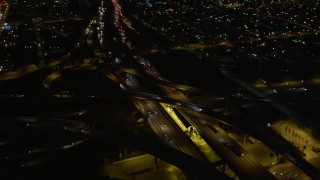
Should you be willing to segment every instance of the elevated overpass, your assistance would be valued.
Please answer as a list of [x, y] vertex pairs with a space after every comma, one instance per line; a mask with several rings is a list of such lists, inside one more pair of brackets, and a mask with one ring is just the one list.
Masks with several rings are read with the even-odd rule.
[[[290, 161], [297, 166], [313, 179], [320, 179], [320, 171], [304, 159], [295, 149], [292, 145], [281, 136], [273, 131], [271, 128], [267, 128], [267, 122], [257, 122], [257, 120], [251, 119], [244, 117], [245, 122], [243, 123], [254, 125], [256, 126], [255, 130], [250, 131], [255, 134], [261, 140], [266, 144], [276, 150], [280, 153]], [[293, 120], [297, 122], [301, 122], [303, 124], [311, 124], [317, 129], [319, 129], [319, 126], [311, 122], [283, 104], [275, 103], [274, 98], [261, 92], [248, 83], [242, 80], [242, 79], [231, 72], [224, 68], [220, 69], [222, 75], [226, 78], [231, 80], [259, 99], [266, 99], [271, 100], [271, 102], [265, 101], [261, 101], [260, 103], [266, 106], [272, 107], [275, 110], [285, 115]], [[236, 108], [238, 112], [243, 116], [246, 116], [246, 112], [239, 108]], [[237, 106], [237, 102], [233, 102], [233, 106]]]
[[182, 170], [189, 173], [193, 176], [199, 179], [231, 179], [221, 172], [215, 169], [215, 167], [191, 157], [185, 154], [170, 147], [157, 142], [152, 139], [131, 134], [127, 134], [123, 132], [119, 133], [119, 131], [115, 130], [109, 130], [107, 131], [95, 129], [90, 128], [90, 125], [82, 122], [70, 120], [62, 119], [49, 118], [39, 117], [12, 117], [10, 118], [0, 118], [1, 123], [9, 127], [20, 127], [40, 129], [47, 128], [63, 128], [67, 131], [87, 137], [101, 140], [101, 142], [111, 142], [123, 144], [136, 148], [149, 154], [153, 155], [174, 165], [178, 167]]

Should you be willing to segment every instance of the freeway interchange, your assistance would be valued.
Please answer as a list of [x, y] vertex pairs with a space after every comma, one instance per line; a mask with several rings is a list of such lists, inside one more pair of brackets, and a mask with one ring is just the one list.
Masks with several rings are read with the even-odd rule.
[[[152, 43], [152, 39], [145, 39], [143, 33], [134, 27], [138, 26], [126, 16], [118, 0], [102, 1], [97, 17], [93, 18], [81, 37], [80, 41], [74, 48], [88, 46], [100, 63], [89, 66], [85, 63], [71, 67], [62, 63], [67, 61], [64, 56], [61, 61], [47, 67], [52, 73], [45, 77], [42, 84], [46, 89], [50, 90], [55, 81], [63, 76], [63, 72], [67, 69], [71, 71], [78, 67], [99, 73], [110, 79], [117, 85], [120, 95], [128, 97], [142, 116], [146, 126], [150, 127], [163, 144], [171, 148], [175, 149], [174, 154], [179, 152], [183, 154], [181, 158], [188, 156], [195, 158], [187, 162], [196, 161], [209, 167], [203, 171], [194, 173], [198, 175], [207, 171], [213, 171], [209, 174], [214, 177], [215, 172], [220, 178], [235, 177], [242, 179], [276, 179], [283, 176], [273, 172], [278, 168], [264, 165], [256, 159], [256, 154], [251, 153], [242, 141], [242, 136], [256, 139], [269, 147], [273, 153], [283, 157], [290, 166], [290, 177], [296, 175], [299, 168], [299, 176], [308, 176], [313, 179], [319, 178], [318, 162], [315, 157], [312, 161], [303, 157], [302, 153], [272, 126], [278, 122], [273, 118], [286, 116], [291, 119], [295, 120], [296, 124], [309, 123], [285, 106], [268, 102], [274, 100], [257, 88], [252, 87], [247, 84], [239, 77], [229, 72], [227, 68], [213, 67], [215, 79], [219, 79], [214, 90], [194, 87], [173, 82], [167, 79], [164, 73], [160, 72], [143, 53], [140, 53], [140, 48], [147, 48], [151, 40], [152, 47], [165, 54], [169, 49], [161, 44]], [[74, 130], [95, 137], [104, 137], [104, 133], [76, 126]], [[12, 73], [3, 77], [4, 80], [17, 78], [33, 72], [38, 69], [31, 68], [19, 73]], [[242, 98], [247, 95], [257, 99], [249, 102]], [[145, 148], [157, 155], [155, 148], [151, 150], [142, 145], [136, 145], [140, 148]], [[228, 81], [233, 87], [224, 87], [223, 81]], [[239, 89], [244, 91], [245, 95], [234, 93]], [[61, 98], [69, 96], [60, 94], [55, 97]], [[82, 115], [87, 112], [83, 110], [76, 115]], [[60, 148], [69, 148], [73, 146], [64, 145]], [[130, 146], [136, 146], [133, 142], [142, 143], [138, 141], [131, 142]], [[198, 60], [191, 52], [190, 56], [196, 60]], [[180, 113], [180, 120], [174, 118]], [[179, 158], [174, 158], [173, 162], [178, 162]], [[75, 141], [74, 144], [81, 143], [83, 141]], [[170, 159], [164, 155], [161, 158]], [[218, 173], [225, 173], [225, 177]], [[239, 132], [241, 135], [233, 135]], [[175, 114], [173, 108], [177, 110]], [[187, 168], [178, 163], [183, 168]], [[272, 115], [268, 116], [270, 111]]]
[[[175, 135], [170, 134], [173, 128], [176, 134], [177, 128], [172, 126], [172, 119], [163, 117], [163, 111], [157, 102], [165, 102], [167, 98], [161, 98], [162, 96], [175, 100], [179, 100], [172, 105], [179, 107], [188, 107], [188, 103], [193, 102], [184, 95], [191, 92], [185, 91], [184, 93], [170, 86], [166, 86], [161, 83], [153, 83], [159, 88], [163, 95], [159, 97], [153, 93], [148, 93], [142, 88], [144, 84], [144, 78], [136, 77], [134, 73], [129, 73], [132, 78], [125, 78], [122, 82], [126, 90], [138, 92], [138, 96], [144, 96], [143, 100], [137, 100], [141, 101], [137, 107], [144, 114], [147, 121], [159, 137], [164, 143], [174, 147], [184, 152], [186, 149], [178, 145], [184, 141]], [[275, 132], [266, 126], [267, 122], [252, 122], [251, 117], [247, 117], [241, 112], [238, 111], [242, 104], [239, 105], [235, 100], [228, 98], [227, 103], [232, 104], [233, 108], [231, 111], [236, 111], [237, 115], [231, 118], [222, 115], [218, 116], [232, 119], [230, 124], [238, 128], [242, 128], [245, 126], [246, 131], [251, 135], [257, 135], [259, 139], [272, 147], [278, 146], [281, 144], [287, 144], [276, 150], [285, 154], [282, 154], [306, 173], [312, 177], [318, 177], [318, 170], [311, 165], [297, 153], [293, 151], [290, 152], [291, 146]], [[246, 153], [242, 156], [235, 154], [232, 146], [231, 151], [225, 151], [231, 147], [226, 147], [225, 143], [214, 139], [212, 135], [210, 136], [207, 129], [199, 121], [198, 117], [192, 117], [189, 122], [201, 136], [206, 137], [206, 141], [214, 151], [218, 153], [223, 160], [227, 162], [240, 178], [274, 178], [269, 172]], [[124, 50], [119, 49], [120, 53], [113, 56], [121, 56], [121, 53], [130, 54], [141, 66], [142, 71], [146, 71], [146, 76], [153, 78], [155, 82], [161, 81], [165, 83], [168, 82], [144, 56], [139, 54], [134, 45], [136, 41], [130, 39], [131, 36], [138, 36], [143, 39], [142, 35], [138, 31], [133, 23], [129, 21], [122, 11], [120, 2], [116, 1], [111, 1], [114, 8], [110, 16], [113, 16], [115, 28], [113, 32], [119, 33], [119, 38], [115, 35], [115, 42], [119, 42]], [[193, 111], [197, 111], [201, 113], [210, 112], [210, 108], [206, 107], [204, 108], [199, 105], [189, 107]], [[249, 130], [251, 126], [257, 126], [257, 130], [261, 132], [265, 131], [267, 135], [258, 135], [255, 131]], [[260, 108], [264, 108], [264, 103], [259, 102], [255, 104]], [[226, 79], [234, 79], [232, 76], [224, 75]], [[237, 143], [232, 141], [237, 148], [241, 148]], [[155, 105], [154, 109], [150, 109], [150, 104]], [[239, 126], [239, 122], [234, 121], [242, 121], [242, 125]], [[225, 137], [229, 143], [231, 138]], [[246, 87], [240, 84], [241, 89]], [[223, 93], [218, 96], [226, 96]], [[139, 84], [135, 82], [142, 80]], [[217, 94], [210, 94], [217, 97]], [[166, 122], [160, 122], [166, 119]], [[273, 139], [271, 143], [269, 138]], [[227, 70], [221, 69], [222, 72]], [[146, 82], [151, 83], [152, 80]], [[188, 150], [187, 154], [191, 154]], [[225, 119], [218, 119], [222, 121]], [[136, 35], [131, 35], [133, 33]], [[183, 131], [179, 133], [184, 133]]]

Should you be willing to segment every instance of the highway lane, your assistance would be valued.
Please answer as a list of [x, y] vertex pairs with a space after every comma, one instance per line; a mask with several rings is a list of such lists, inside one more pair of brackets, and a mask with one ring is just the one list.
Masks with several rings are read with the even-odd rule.
[[[132, 99], [133, 103], [142, 114], [144, 114], [147, 121], [150, 126], [159, 138], [163, 140], [164, 143], [181, 151], [188, 154], [201, 160], [206, 161], [205, 157], [201, 153], [188, 137], [178, 128], [176, 124], [172, 123], [170, 117], [166, 113], [161, 110], [162, 108], [159, 103], [148, 100], [144, 100]], [[119, 73], [115, 70], [110, 70], [107, 72], [105, 72], [108, 77], [112, 77], [111, 79], [121, 86], [121, 88], [126, 91], [131, 91], [146, 92], [146, 91], [141, 84], [136, 78], [129, 74]]]
[[[193, 126], [197, 129], [199, 133], [207, 143], [228, 165], [241, 179], [257, 179], [261, 178], [266, 179], [275, 179], [272, 174], [271, 174], [260, 164], [256, 161], [252, 155], [247, 152], [234, 140], [224, 131], [220, 128], [215, 128], [220, 130], [218, 133], [213, 131], [209, 128], [208, 128], [207, 124], [211, 124], [212, 119], [203, 119], [203, 117], [197, 116], [195, 115], [200, 113], [195, 113], [189, 116], [185, 114], [185, 117], [189, 119]], [[211, 126], [216, 126], [212, 124]], [[243, 153], [243, 156], [240, 154]]]
[[[243, 159], [239, 161], [238, 156], [237, 156], [228, 148], [223, 145], [220, 144], [220, 146], [222, 146], [221, 152], [229, 152], [227, 156], [233, 157], [233, 159], [232, 160], [236, 162], [237, 166], [242, 167], [243, 165], [243, 163], [249, 165], [246, 167], [250, 167], [255, 170], [248, 173], [245, 173], [244, 177], [245, 177], [245, 175], [249, 177], [259, 177], [259, 178], [263, 177], [267, 177], [274, 178], [270, 173], [259, 164], [255, 163], [252, 159], [247, 158], [243, 158]], [[185, 98], [180, 98], [183, 97], [183, 96], [172, 88], [162, 88], [162, 90], [164, 90], [168, 97], [173, 98], [173, 99], [186, 100]], [[159, 128], [153, 127], [154, 131], [159, 135], [161, 135], [163, 132], [161, 128]], [[250, 168], [247, 169], [247, 170], [244, 168], [239, 168], [242, 170], [237, 171], [237, 170], [234, 172], [242, 172], [243, 175], [244, 173], [241, 171], [244, 170], [244, 172], [250, 170]], [[159, 124], [156, 124], [157, 122], [155, 124], [152, 121], [151, 126], [159, 126]], [[133, 87], [133, 85], [131, 84], [127, 84], [131, 87]], [[226, 151], [227, 148], [230, 151]], [[242, 161], [246, 161], [245, 163]], [[151, 116], [150, 119], [148, 120], [151, 120]], [[214, 147], [211, 148], [215, 149]], [[235, 162], [230, 162], [233, 163]]]
[[[203, 112], [205, 112], [215, 116], [217, 118], [222, 119], [225, 121], [232, 116], [232, 112], [228, 110], [227, 104], [228, 104], [224, 97], [218, 94], [214, 94], [210, 93], [205, 90], [185, 85], [177, 84], [166, 80], [156, 79], [150, 77], [137, 72], [137, 70], [119, 66], [120, 65], [111, 64], [110, 66], [116, 71], [120, 71], [127, 74], [126, 78], [135, 77], [135, 79], [139, 79], [142, 83], [149, 83], [157, 85], [161, 89], [165, 91], [170, 91], [171, 97], [164, 95], [160, 95], [149, 93], [143, 92], [140, 88], [138, 91], [134, 90], [127, 90], [126, 92], [130, 96], [134, 96], [137, 98], [147, 98], [157, 100], [161, 100], [170, 104], [182, 105], [183, 106], [198, 111], [203, 108]], [[249, 102], [249, 103], [243, 105], [244, 109], [255, 105]], [[188, 94], [188, 99], [180, 96], [182, 94]], [[113, 79], [114, 75], [109, 74], [108, 77]], [[183, 93], [176, 94], [175, 91], [183, 91]], [[128, 84], [129, 86], [133, 86], [137, 82]], [[191, 97], [189, 95], [192, 94]]]
[[312, 179], [308, 176], [302, 171], [290, 162], [287, 162], [287, 163], [271, 167], [270, 170], [269, 168], [270, 172], [272, 172], [277, 179], [296, 179], [294, 178], [301, 179]]
[[[107, 143], [112, 142], [124, 144], [134, 147], [160, 158], [182, 169], [200, 179], [230, 179], [222, 173], [218, 171], [213, 167], [188, 155], [166, 145], [159, 143], [153, 139], [144, 138], [131, 134], [120, 133], [115, 130], [103, 131], [104, 130], [93, 129], [85, 123], [66, 119], [57, 119], [37, 117], [12, 117], [10, 118], [1, 118], [1, 122], [12, 128], [19, 127], [42, 130], [49, 129], [53, 131], [56, 130], [68, 132], [81, 137], [89, 138], [93, 138]], [[69, 143], [70, 144], [63, 144], [57, 149], [61, 150], [68, 149], [83, 143], [85, 141], [80, 139]], [[42, 159], [34, 159], [34, 161], [22, 161], [25, 163], [20, 165], [32, 166], [38, 163], [42, 163]], [[48, 148], [44, 147], [35, 149], [30, 149], [30, 153], [46, 152]], [[17, 154], [22, 157], [28, 156], [29, 152], [27, 151], [23, 154]], [[27, 127], [26, 124], [30, 124]]]
[[[204, 126], [204, 125], [200, 123], [199, 119], [196, 117], [189, 118], [187, 115], [185, 119], [189, 119], [191, 124], [195, 127], [200, 134], [205, 140], [211, 148], [217, 152], [221, 157], [227, 161], [227, 164], [230, 164], [231, 169], [238, 175], [242, 178], [251, 179], [256, 179], [266, 177], [271, 179], [275, 179], [267, 170], [258, 163], [247, 153], [242, 157], [235, 155], [233, 151], [229, 147], [225, 147], [225, 143], [230, 142], [236, 146], [238, 144], [228, 136], [224, 135], [223, 137], [219, 133], [219, 138], [211, 133], [211, 136], [207, 134], [208, 132]], [[182, 93], [173, 89], [169, 88], [161, 88], [167, 96], [175, 99], [179, 99], [183, 101], [189, 102], [188, 98]], [[236, 148], [240, 148], [244, 153], [244, 151], [240, 146]], [[180, 111], [184, 114], [182, 110]], [[201, 112], [201, 108], [200, 110], [199, 112]]]
[[[270, 170], [278, 179], [282, 179], [286, 178], [291, 179], [311, 179], [311, 178], [295, 165], [293, 163], [289, 162], [283, 164], [271, 167]], [[309, 162], [315, 166], [315, 167], [320, 168], [320, 158], [314, 158], [309, 160]]]
[[[236, 156], [233, 160], [236, 161], [238, 166], [242, 166], [242, 163], [249, 164], [247, 167], [252, 167], [256, 165], [253, 172], [249, 169], [247, 169], [248, 173], [245, 174], [250, 177], [259, 177], [261, 178], [262, 176], [267, 177], [274, 178], [266, 169], [262, 168], [262, 169], [257, 165], [253, 162], [248, 159], [248, 157], [239, 160], [238, 157], [231, 151], [226, 151], [229, 155], [230, 156]], [[120, 5], [119, 5], [116, 0], [112, 1], [113, 5], [117, 8], [115, 8], [114, 16], [116, 20], [115, 23], [116, 28], [119, 29], [119, 33], [121, 34], [121, 39], [124, 44], [128, 45], [128, 49], [132, 48], [134, 47], [132, 43], [126, 36], [125, 32], [123, 32], [123, 28], [119, 22], [119, 21], [123, 16], [122, 12], [121, 11]], [[169, 98], [178, 99], [182, 101], [184, 101], [187, 99], [181, 98], [180, 94], [172, 88], [162, 88], [162, 89]], [[147, 74], [151, 74], [155, 75], [159, 74], [152, 65], [148, 62], [142, 60], [147, 72], [150, 72]], [[227, 149], [229, 149], [229, 147], [225, 147], [224, 145], [220, 145], [222, 149], [221, 152], [225, 151]], [[159, 134], [161, 134], [161, 128], [155, 128], [154, 126], [155, 131]], [[151, 124], [156, 123], [153, 125], [158, 126], [158, 122], [152, 122]], [[154, 78], [156, 79], [160, 79], [158, 78], [162, 76], [161, 75]], [[133, 86], [129, 84], [130, 85], [125, 87], [131, 87]], [[245, 170], [244, 172], [247, 172], [244, 168], [240, 170]], [[194, 109], [197, 110], [201, 111], [201, 109]], [[146, 104], [142, 105], [145, 107]], [[139, 107], [137, 108], [141, 108], [143, 107]], [[153, 118], [153, 116], [149, 119]], [[157, 113], [160, 114], [160, 112]], [[133, 90], [135, 89], [130, 89]]]
[[[179, 139], [183, 136], [180, 135], [183, 133], [177, 133], [176, 136], [177, 136], [179, 140], [173, 141], [174, 145], [176, 143], [178, 147], [184, 150], [186, 150], [186, 149], [190, 151], [190, 147], [184, 148], [183, 147], [185, 143], [182, 143], [183, 140]], [[160, 114], [156, 115], [160, 117], [149, 117], [151, 118], [158, 119], [156, 118], [160, 119], [164, 119], [162, 118], [166, 119], [165, 117], [165, 113], [161, 114], [160, 112], [161, 112], [159, 109], [159, 113]], [[159, 127], [159, 123], [158, 121], [154, 121], [155, 125], [158, 127], [157, 131], [163, 130], [163, 127], [161, 127], [161, 123]], [[143, 104], [144, 107], [148, 106], [148, 104]], [[168, 125], [166, 126], [169, 126], [170, 121], [168, 121]], [[169, 129], [174, 129], [174, 126], [171, 128]], [[174, 130], [173, 132], [179, 132], [175, 130]], [[151, 107], [150, 111], [152, 108], [152, 110], [155, 109]], [[171, 141], [168, 142], [171, 143]], [[149, 106], [148, 108], [150, 108]]]
[[[83, 122], [70, 121], [63, 119], [36, 117], [31, 116], [29, 117], [1, 117], [2, 127], [8, 131], [2, 131], [3, 139], [8, 139], [7, 143], [3, 144], [1, 148], [0, 164], [2, 168], [0, 177], [4, 178], [5, 174], [18, 171], [21, 168], [31, 168], [34, 166], [40, 166], [51, 161], [55, 161], [56, 155], [63, 150], [78, 146], [87, 140], [87, 138], [81, 135], [76, 135], [68, 133], [66, 138], [58, 139], [62, 136], [54, 136], [65, 131], [72, 132], [72, 130], [79, 128], [90, 128], [91, 126]], [[42, 126], [39, 129], [39, 124], [59, 124], [59, 128]], [[73, 128], [66, 128], [70, 126]]]
[[188, 154], [193, 157], [203, 161], [207, 161], [206, 157], [198, 150], [190, 139], [190, 137], [186, 135], [186, 132], [183, 132], [170, 118], [162, 109], [158, 102], [154, 101], [146, 100], [141, 100], [143, 101], [148, 105], [143, 106], [143, 111], [147, 112], [146, 113], [148, 123], [156, 133], [161, 138], [164, 143], [185, 153]]
[[[251, 125], [255, 124], [256, 128], [251, 130], [253, 132], [264, 142], [271, 147], [280, 153], [290, 161], [295, 164], [311, 177], [316, 179], [320, 178], [320, 171], [305, 160], [298, 152], [294, 150], [295, 148], [281, 136], [272, 130], [267, 128], [267, 122], [262, 122], [255, 119], [248, 119], [244, 116], [244, 120], [249, 122], [243, 122]], [[263, 99], [268, 99], [273, 100], [273, 98], [261, 92], [232, 73], [224, 68], [220, 68], [221, 72], [224, 77], [233, 81], [237, 84], [244, 88], [249, 92], [258, 98]], [[272, 107], [277, 111], [282, 113], [293, 120], [299, 122], [303, 124], [310, 124], [317, 129], [318, 126], [308, 120], [292, 110], [282, 104], [274, 103], [268, 103], [269, 106]], [[237, 109], [239, 113], [245, 116], [246, 112], [240, 109]]]
[[[189, 139], [191, 137], [187, 137], [185, 133], [181, 131], [173, 121], [162, 109], [161, 105], [157, 101], [147, 100], [141, 100], [133, 99], [134, 104], [137, 108], [145, 117], [148, 123], [153, 130], [156, 134], [164, 143], [196, 158], [200, 160], [206, 161], [205, 157], [201, 153]], [[133, 77], [127, 78], [119, 77], [119, 79], [123, 79], [123, 84], [125, 85], [127, 89], [139, 90], [143, 90], [139, 82]]]
[[[162, 108], [157, 101], [152, 100], [153, 99], [158, 100], [159, 98], [152, 96], [152, 94], [145, 93], [144, 99], [135, 98], [133, 97], [140, 93], [133, 93], [136, 92], [144, 92], [146, 91], [140, 83], [136, 78], [130, 75], [121, 73], [116, 73], [111, 70], [106, 71], [102, 71], [109, 77], [113, 77], [111, 78], [115, 83], [119, 84], [125, 94], [125, 92], [129, 91], [132, 97], [132, 102], [137, 108], [144, 116], [147, 122], [155, 133], [162, 141], [162, 142], [183, 152], [202, 161], [206, 161], [206, 159], [188, 137], [178, 128], [176, 124], [172, 123], [170, 118], [165, 112], [161, 110]], [[147, 99], [151, 96], [151, 100]]]

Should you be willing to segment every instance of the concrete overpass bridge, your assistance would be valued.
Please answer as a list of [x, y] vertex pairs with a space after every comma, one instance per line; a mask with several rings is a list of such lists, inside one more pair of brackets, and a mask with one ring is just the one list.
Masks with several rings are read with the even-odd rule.
[[75, 121], [71, 120], [50, 118], [40, 117], [11, 117], [9, 118], [0, 118], [1, 123], [7, 127], [20, 127], [40, 129], [51, 128], [64, 128], [66, 131], [90, 138], [98, 139], [102, 142], [111, 142], [123, 144], [133, 147], [166, 161], [180, 168], [180, 169], [189, 173], [193, 176], [199, 179], [231, 179], [221, 172], [215, 169], [215, 167], [211, 165], [198, 160], [167, 146], [145, 137], [141, 137], [137, 135], [130, 134], [120, 133], [116, 130], [101, 130], [92, 128], [87, 124], [83, 122]]

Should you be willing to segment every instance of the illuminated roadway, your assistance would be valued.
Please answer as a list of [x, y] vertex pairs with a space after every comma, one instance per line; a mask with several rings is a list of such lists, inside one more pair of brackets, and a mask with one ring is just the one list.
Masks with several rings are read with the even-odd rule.
[[[285, 178], [283, 177], [288, 178], [306, 179], [310, 178], [304, 174], [302, 170], [301, 170], [291, 163], [285, 163], [271, 168], [270, 170], [278, 179]], [[315, 167], [320, 168], [320, 158], [315, 158], [308, 161], [315, 166]]]
[[[290, 161], [296, 165], [300, 168], [311, 177], [316, 179], [320, 178], [320, 174], [318, 169], [313, 166], [309, 163], [296, 152], [291, 144], [286, 141], [285, 139], [273, 132], [273, 130], [268, 130], [266, 127], [267, 122], [263, 122], [258, 122], [259, 124], [255, 123], [259, 126], [255, 128], [260, 132], [256, 132], [258, 136], [263, 137], [265, 143], [279, 152]], [[255, 96], [261, 99], [269, 99], [271, 100], [274, 99], [256, 89], [233, 74], [224, 68], [221, 68], [221, 71], [224, 76], [225, 77], [233, 81], [243, 87]], [[273, 103], [269, 103], [267, 104], [296, 121], [304, 123], [310, 123], [306, 119], [302, 117], [298, 114], [285, 106], [281, 104]], [[253, 124], [255, 120], [251, 120], [252, 122]], [[261, 126], [265, 123], [265, 126]]]
[[[259, 164], [254, 161], [248, 157], [240, 158], [230, 151], [226, 151], [230, 153], [225, 153], [225, 156], [230, 157], [227, 160], [233, 161], [229, 164], [234, 164], [233, 169], [239, 169], [234, 172], [241, 172], [242, 178], [246, 177], [248, 179], [253, 179], [251, 178], [257, 179], [262, 177], [267, 178], [274, 179], [274, 177], [264, 168]], [[172, 142], [169, 139], [169, 143], [175, 143], [182, 140], [180, 133], [176, 132], [174, 136], [170, 134], [172, 131], [176, 131], [176, 129], [170, 126], [170, 131], [165, 130], [161, 128], [165, 123], [168, 125], [172, 123], [167, 122], [159, 122], [155, 117], [159, 116], [166, 120], [163, 115], [159, 115], [163, 112], [158, 109], [148, 109], [150, 108], [147, 103], [151, 103], [152, 106], [156, 102], [142, 100], [143, 102], [134, 101], [138, 108], [141, 112], [145, 111], [147, 118], [149, 118], [148, 122], [157, 135], [162, 139], [166, 136], [170, 136], [172, 138]], [[122, 39], [120, 43], [124, 43], [128, 45], [128, 48], [133, 48], [132, 42], [129, 42], [128, 38], [123, 36], [126, 36], [119, 22], [119, 18], [122, 18], [121, 6], [116, 1], [112, 1], [112, 5], [114, 5], [114, 13], [113, 15], [116, 19], [114, 23], [120, 34]], [[130, 79], [118, 82], [120, 84], [126, 84], [123, 88], [125, 90], [128, 88], [132, 90], [142, 90], [135, 80], [132, 83], [131, 80], [135, 78], [128, 78]], [[177, 93], [177, 91], [173, 89], [161, 88], [169, 98], [184, 100], [185, 99], [181, 99], [181, 94]], [[226, 150], [223, 144], [219, 140], [218, 142], [214, 141], [216, 146], [217, 144], [221, 148], [221, 152]], [[145, 68], [151, 68], [146, 70], [153, 74], [159, 74], [150, 66], [145, 66]], [[247, 169], [242, 167], [246, 164]], [[173, 139], [176, 135], [178, 137], [177, 139]], [[194, 146], [187, 146], [186, 149]], [[161, 75], [154, 79], [159, 79]], [[181, 148], [183, 152], [186, 148]], [[253, 166], [254, 171], [250, 170]], [[148, 62], [144, 62], [144, 64], [148, 64]], [[118, 79], [124, 78], [122, 77], [118, 77]], [[182, 146], [179, 143], [178, 147]], [[185, 142], [181, 143], [185, 145]], [[214, 150], [217, 147], [213, 147]], [[193, 150], [195, 152], [199, 151]], [[154, 112], [157, 111], [157, 114]], [[118, 76], [116, 74], [114, 76]]]
[[[130, 134], [121, 134], [110, 130], [106, 131], [96, 129], [92, 129], [88, 124], [82, 122], [65, 119], [48, 118], [40, 117], [12, 117], [10, 118], [1, 118], [1, 122], [8, 127], [19, 127], [39, 129], [43, 129], [47, 128], [54, 129], [63, 129], [67, 132], [75, 133], [83, 137], [83, 136], [98, 139], [104, 142], [109, 142], [122, 143], [137, 148], [171, 163], [184, 170], [199, 178], [204, 179], [208, 178], [213, 179], [217, 178], [220, 179], [230, 179], [225, 175], [218, 171], [213, 167], [203, 162], [193, 158], [187, 155], [165, 145], [160, 144], [151, 139], [144, 138]], [[83, 140], [77, 140], [72, 143], [63, 145], [58, 149], [70, 148], [84, 142]], [[45, 147], [39, 149], [40, 151], [35, 150], [24, 153], [19, 153], [26, 157], [30, 155], [30, 153], [38, 153], [38, 152], [50, 150]], [[32, 163], [42, 163], [34, 161], [29, 161], [22, 165], [28, 165], [32, 166]]]
[[[199, 155], [199, 151], [194, 148], [192, 144], [183, 137], [182, 133], [178, 131], [171, 121], [161, 109], [156, 99], [152, 100], [132, 100], [137, 107], [146, 117], [149, 124], [156, 134], [167, 144], [173, 144], [174, 147], [198, 159], [202, 159], [202, 155]], [[248, 179], [268, 178], [273, 179], [275, 178], [264, 168], [253, 160], [248, 153], [244, 152], [244, 157], [239, 157], [229, 150], [230, 149], [223, 144], [223, 141], [231, 142], [231, 139], [223, 134], [218, 136], [209, 132], [208, 129], [205, 128], [193, 117], [190, 118], [194, 125], [202, 134], [214, 149], [227, 161], [230, 166], [241, 178]], [[117, 74], [107, 75], [112, 76], [123, 90], [137, 90], [141, 92], [145, 91], [143, 90], [135, 79], [136, 78], [129, 78], [129, 80], [125, 80]], [[169, 98], [175, 99], [189, 102], [182, 95], [172, 88], [162, 87], [162, 89]], [[121, 43], [126, 44], [129, 48], [133, 48], [132, 42], [127, 39], [119, 22], [120, 21], [116, 21], [115, 25], [121, 35]], [[112, 5], [116, 6], [114, 13], [114, 17], [120, 18], [123, 18], [119, 5], [116, 1], [112, 1]], [[157, 73], [151, 68], [146, 70], [150, 72]], [[313, 168], [308, 172], [313, 175]], [[90, 39], [87, 44], [93, 44]], [[150, 67], [146, 65], [145, 68]], [[271, 136], [275, 136], [272, 133]]]
[[[255, 179], [262, 178], [275, 179], [268, 171], [252, 158], [246, 153], [245, 156], [240, 158], [236, 155], [218, 139], [208, 138], [212, 149], [216, 150], [221, 157], [223, 157], [227, 162], [227, 164], [231, 164], [230, 167], [236, 172], [239, 177], [249, 179]], [[146, 109], [146, 105], [138, 106], [138, 109], [140, 109], [146, 113], [150, 112], [152, 113], [146, 117], [151, 118], [147, 120], [154, 131], [155, 131], [158, 136], [163, 137], [165, 133], [170, 136], [168, 131], [161, 128], [163, 126], [162, 122], [157, 122], [152, 121], [155, 115], [153, 114], [154, 110]], [[168, 93], [166, 93], [169, 98], [176, 99], [185, 100], [185, 97], [180, 93], [173, 89], [161, 88]], [[134, 79], [134, 85], [131, 81], [135, 78], [129, 78], [131, 79], [125, 80], [129, 87], [135, 87], [137, 82]], [[151, 103], [154, 105], [155, 101], [147, 101], [143, 100], [143, 103]], [[178, 138], [174, 141], [169, 141], [169, 143], [175, 142], [177, 141], [181, 141], [181, 138]], [[231, 142], [230, 136], [229, 138], [224, 137], [226, 141]], [[156, 109], [157, 113], [162, 111]], [[167, 119], [166, 117], [162, 119]], [[194, 122], [196, 121], [198, 120], [194, 120]], [[140, 89], [142, 88], [137, 88]], [[201, 133], [201, 128], [200, 131]], [[184, 152], [184, 147], [183, 150]]]
[[[150, 126], [154, 131], [157, 135], [164, 143], [190, 155], [198, 159], [205, 159], [204, 156], [199, 153], [199, 150], [195, 149], [191, 141], [188, 141], [188, 137], [183, 133], [173, 124], [171, 119], [162, 111], [157, 101], [157, 100], [161, 102], [162, 98], [157, 96], [153, 96], [153, 100], [139, 99], [133, 99], [134, 103], [137, 107], [145, 116]], [[241, 177], [249, 178], [266, 177], [268, 176], [268, 172], [259, 164], [252, 160], [246, 152], [245, 156], [240, 158], [236, 155], [227, 147], [222, 143], [227, 142], [231, 142], [234, 144], [236, 144], [231, 138], [226, 135], [220, 135], [216, 139], [214, 135], [211, 137], [212, 133], [208, 132], [208, 130], [202, 127], [197, 120], [196, 121], [192, 121], [194, 125], [198, 130], [205, 137], [208, 144], [224, 159], [228, 162], [232, 162], [230, 167]], [[107, 76], [112, 78], [115, 82], [122, 85], [123, 90], [127, 91], [134, 90], [142, 91], [143, 93], [143, 88], [140, 87], [139, 82], [135, 78], [130, 75], [127, 77], [123, 77], [118, 74], [110, 75], [110, 70]], [[184, 95], [179, 93], [173, 89], [170, 89], [170, 95], [176, 99], [185, 99]], [[145, 98], [149, 98], [147, 93], [142, 94], [136, 93], [137, 97], [141, 96]], [[249, 172], [249, 174], [247, 170], [251, 170], [254, 169], [254, 172]], [[180, 101], [181, 105], [184, 106], [184, 103]], [[256, 172], [264, 172], [260, 174]], [[248, 166], [244, 166], [245, 163]], [[246, 175], [240, 175], [244, 173]], [[153, 95], [148, 95], [151, 97]]]
[[[244, 149], [240, 146], [231, 138], [225, 133], [217, 134], [211, 132], [205, 125], [201, 123], [199, 117], [188, 117], [183, 111], [179, 109], [189, 122], [191, 124], [195, 127], [200, 134], [204, 138], [206, 142], [221, 158], [225, 160], [230, 167], [240, 178], [247, 179], [258, 179], [260, 178], [275, 179], [267, 170], [252, 157], [247, 153], [245, 153]], [[163, 89], [167, 95], [167, 96], [175, 99], [179, 99], [184, 101], [189, 102], [188, 98], [179, 91]], [[229, 147], [225, 146], [225, 143], [232, 143], [244, 152], [244, 156], [240, 157], [233, 152]]]
[[[196, 158], [200, 160], [206, 161], [205, 156], [201, 154], [201, 152], [196, 148], [185, 134], [174, 124], [170, 118], [162, 109], [158, 102], [154, 101], [133, 99], [133, 103], [138, 109], [146, 118], [147, 122], [156, 134], [164, 143]], [[135, 78], [131, 77], [124, 80], [125, 87], [128, 87], [128, 90], [140, 90], [142, 89], [138, 83]]]

